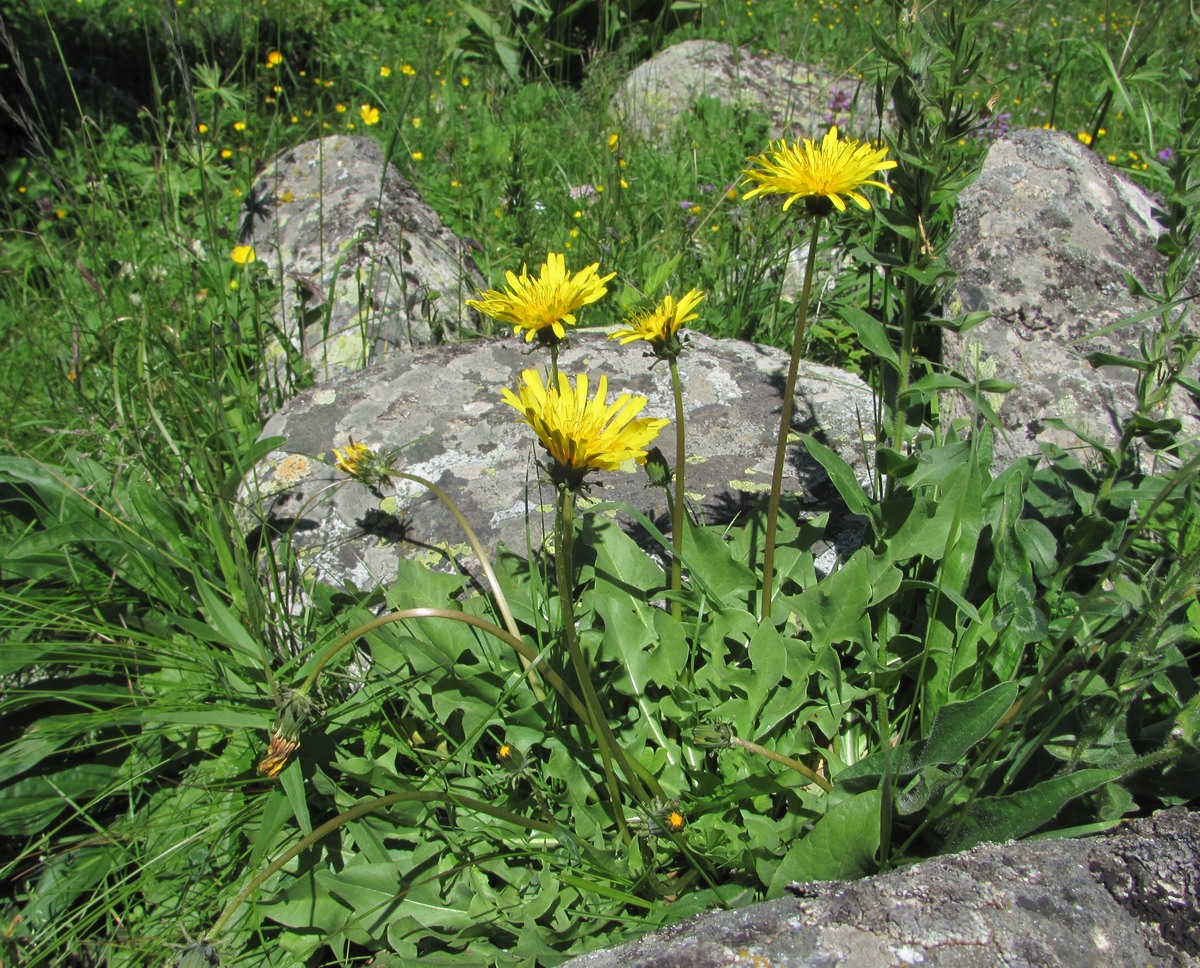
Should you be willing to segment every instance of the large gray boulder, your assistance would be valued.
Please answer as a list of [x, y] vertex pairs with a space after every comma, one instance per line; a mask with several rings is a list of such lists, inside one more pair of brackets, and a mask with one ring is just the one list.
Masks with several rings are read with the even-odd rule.
[[726, 105], [755, 111], [768, 117], [770, 138], [822, 137], [832, 123], [841, 125], [851, 137], [866, 138], [875, 130], [873, 89], [860, 79], [831, 72], [774, 55], [753, 52], [716, 41], [687, 40], [668, 47], [632, 71], [611, 101], [610, 114], [624, 129], [652, 141], [663, 141], [702, 97], [712, 98]]
[[[524, 341], [508, 336], [422, 350], [341, 377], [300, 394], [269, 420], [263, 434], [284, 441], [259, 464], [242, 497], [276, 529], [290, 529], [302, 561], [328, 582], [370, 587], [394, 577], [399, 554], [445, 566], [448, 554], [472, 568], [462, 531], [441, 503], [416, 484], [401, 481], [385, 503], [333, 468], [330, 449], [353, 439], [380, 450], [401, 447], [400, 467], [439, 485], [456, 501], [490, 551], [499, 543], [525, 554], [528, 534], [536, 547], [552, 528], [552, 490], [538, 485], [541, 450], [513, 408], [500, 402], [501, 387], [515, 388], [522, 369], [547, 365], [544, 353], [531, 355]], [[693, 507], [709, 520], [727, 520], [768, 491], [787, 359], [783, 351], [695, 334], [681, 361], [688, 440], [687, 488]], [[797, 390], [794, 426], [820, 436], [866, 477], [858, 427], [871, 424], [872, 396], [860, 379], [827, 367], [803, 365]], [[624, 390], [649, 397], [643, 416], [674, 417], [668, 370], [662, 365], [652, 371], [636, 344], [623, 347], [596, 331], [577, 333], [559, 358], [562, 373], [588, 372], [593, 390], [600, 374], [608, 375], [610, 402]], [[598, 475], [592, 499], [626, 501], [667, 529], [665, 499], [660, 489], [647, 489], [644, 471], [632, 464], [626, 472]], [[814, 513], [831, 505], [833, 496], [822, 470], [795, 447], [784, 490], [811, 503]], [[657, 443], [674, 465], [674, 423], [662, 432]]]
[[[989, 310], [993, 317], [965, 333], [945, 335], [943, 363], [967, 375], [1011, 381], [1017, 387], [996, 403], [1008, 438], [996, 440], [998, 462], [1037, 452], [1043, 442], [1070, 449], [1081, 446], [1075, 434], [1045, 424], [1046, 418], [1058, 418], [1111, 444], [1135, 403], [1130, 370], [1089, 365], [1085, 356], [1095, 350], [1138, 359], [1138, 342], [1156, 321], [1152, 318], [1095, 338], [1104, 328], [1151, 306], [1129, 295], [1127, 273], [1149, 288], [1166, 264], [1154, 245], [1162, 229], [1153, 219], [1153, 199], [1070, 136], [1040, 129], [1016, 130], [991, 145], [978, 180], [960, 195], [947, 261], [958, 274], [950, 312]], [[1180, 394], [1177, 413], [1195, 433], [1196, 405]]]
[[987, 845], [856, 882], [834, 881], [794, 885], [791, 896], [737, 910], [697, 916], [620, 947], [582, 956], [566, 963], [571, 968], [721, 968], [729, 966], [771, 966], [775, 968], [894, 968], [911, 965], [926, 968], [1178, 968], [1200, 964], [1200, 815], [1178, 808], [1135, 822], [1106, 837]]
[[252, 245], [281, 288], [275, 321], [279, 331], [308, 360], [318, 381], [416, 347], [454, 339], [480, 328], [479, 316], [463, 303], [485, 286], [465, 246], [387, 160], [378, 144], [367, 138], [333, 135], [286, 149], [270, 162], [255, 182], [246, 206], [239, 241]]

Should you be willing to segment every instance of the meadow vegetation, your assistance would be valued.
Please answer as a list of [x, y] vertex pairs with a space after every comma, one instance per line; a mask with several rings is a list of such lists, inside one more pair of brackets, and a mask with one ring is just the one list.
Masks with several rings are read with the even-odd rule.
[[[865, 875], [996, 838], [1087, 835], [1194, 795], [1200, 761], [1200, 449], [1170, 409], [1172, 392], [1195, 407], [1197, 215], [1200, 210], [1200, 68], [1197, 19], [1185, 3], [859, 0], [483, 0], [467, 2], [47, 0], [9, 5], [0, 38], [0, 339], [5, 456], [0, 457], [0, 963], [38, 965], [554, 964], [702, 910], [778, 896], [789, 881]], [[454, 232], [472, 239], [489, 287], [561, 253], [570, 273], [600, 264], [577, 292], [581, 326], [686, 327], [775, 345], [861, 373], [879, 392], [863, 441], [874, 479], [865, 485], [819, 440], [800, 439], [864, 527], [863, 546], [820, 577], [811, 551], [830, 523], [782, 498], [718, 530], [695, 524], [675, 496], [673, 469], [646, 462], [675, 502], [670, 534], [640, 521], [661, 546], [665, 569], [602, 513], [573, 500], [609, 458], [640, 455], [666, 415], [627, 410], [592, 465], [538, 449], [558, 495], [554, 554], [507, 554], [449, 575], [404, 560], [387, 588], [334, 587], [297, 567], [286, 534], [246, 526], [238, 484], [275, 442], [258, 440], [265, 417], [312, 379], [299, 360], [282, 377], [267, 355], [279, 285], [237, 238], [252, 178], [277, 150], [335, 131], [373, 137]], [[1019, 125], [1066, 130], [1157, 197], [1164, 271], [1141, 287], [1141, 354], [1102, 362], [1134, 373], [1138, 403], [1115, 446], [1094, 441], [993, 470], [990, 400], [1004, 383], [972, 383], [938, 365], [935, 333], [978, 321], [942, 318], [952, 213], [992, 139]], [[897, 164], [877, 167], [867, 210], [782, 209], [777, 196], [745, 197], [769, 142], [766, 118], [703, 101], [665, 146], [641, 142], [606, 119], [606, 104], [629, 69], [663, 45], [695, 36], [816, 63], [896, 107], [896, 131], [844, 130]], [[808, 232], [844, 254], [835, 290], [817, 302], [780, 298], [782, 259]], [[497, 388], [530, 442], [569, 416], [544, 353], [518, 385]], [[383, 497], [403, 469], [403, 457], [335, 440], [323, 458]], [[943, 418], [945, 393], [974, 402], [971, 420]], [[664, 360], [689, 349], [663, 336]]]

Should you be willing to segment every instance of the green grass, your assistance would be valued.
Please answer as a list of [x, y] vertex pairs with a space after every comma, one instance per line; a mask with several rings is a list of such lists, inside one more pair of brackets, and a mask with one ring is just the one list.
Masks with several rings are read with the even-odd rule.
[[[1196, 451], [1160, 407], [1198, 351], [1184, 324], [1195, 274], [1200, 64], [1179, 62], [1198, 32], [1184, 4], [995, 4], [928, 7], [913, 26], [894, 3], [588, 3], [570, 16], [534, 6], [334, 2], [129, 4], [54, 1], [9, 12], [4, 100], [28, 119], [7, 124], [0, 196], [0, 425], [11, 456], [0, 457], [0, 837], [0, 962], [28, 964], [145, 965], [207, 963], [206, 937], [225, 965], [407, 963], [417, 956], [461, 964], [551, 964], [704, 909], [774, 896], [789, 879], [864, 874], [995, 837], [1091, 832], [1193, 795], [1200, 733], [1200, 530]], [[856, 255], [810, 328], [806, 355], [860, 371], [881, 389], [874, 498], [815, 440], [805, 444], [868, 527], [864, 548], [819, 582], [808, 549], [827, 526], [785, 503], [778, 534], [776, 620], [759, 622], [761, 513], [719, 533], [686, 527], [679, 616], [654, 605], [669, 596], [667, 575], [597, 512], [580, 515], [574, 573], [564, 585], [546, 559], [501, 558], [491, 594], [404, 561], [393, 586], [365, 592], [322, 585], [236, 499], [265, 417], [306, 380], [298, 371], [282, 387], [264, 361], [275, 291], [264, 273], [231, 262], [243, 201], [261, 164], [282, 148], [334, 131], [374, 136], [453, 231], [476, 240], [488, 284], [554, 250], [618, 276], [587, 319], [604, 324], [666, 292], [707, 291], [697, 328], [789, 347], [795, 318], [774, 271], [791, 220], [725, 192], [765, 144], [766, 122], [705, 102], [666, 148], [642, 143], [605, 121], [605, 106], [627, 72], [650, 51], [695, 36], [801, 58], [923, 106], [889, 147], [901, 163], [873, 216], [836, 219], [822, 239]], [[1083, 134], [1115, 166], [1160, 196], [1171, 268], [1148, 294], [1136, 413], [1118, 445], [989, 470], [990, 428], [939, 420], [943, 373], [918, 354], [941, 314], [941, 263], [955, 198], [983, 159], [987, 101], [995, 119]], [[522, 649], [567, 674], [560, 615], [573, 595], [585, 672], [533, 687], [500, 628], [512, 625]], [[299, 728], [300, 749], [276, 780], [255, 772], [273, 725]], [[600, 730], [569, 698], [591, 678], [608, 725]], [[410, 617], [363, 629], [378, 616], [420, 604], [456, 616]], [[581, 29], [599, 40], [587, 57], [569, 48]], [[309, 681], [314, 708], [289, 706]], [[674, 809], [688, 820], [680, 832], [663, 827]], [[918, 220], [936, 252], [913, 245]]]

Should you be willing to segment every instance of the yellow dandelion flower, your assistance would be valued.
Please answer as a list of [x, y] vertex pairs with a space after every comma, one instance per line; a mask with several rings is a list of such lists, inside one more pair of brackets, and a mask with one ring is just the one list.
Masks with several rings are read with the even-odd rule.
[[499, 321], [513, 324], [516, 335], [527, 329], [525, 338], [528, 343], [538, 336], [545, 341], [562, 340], [566, 335], [564, 325], [575, 325], [575, 310], [599, 299], [607, 292], [606, 283], [614, 277], [615, 272], [603, 277], [598, 276], [599, 263], [594, 263], [573, 275], [566, 270], [564, 254], [549, 253], [537, 279], [530, 277], [527, 267], [523, 266], [519, 277], [511, 271], [506, 272], [508, 286], [504, 292], [489, 290], [481, 294], [479, 300], [466, 300], [468, 305]]
[[359, 114], [364, 124], [370, 126], [379, 123], [380, 117], [380, 113], [379, 109], [371, 106], [370, 104], [365, 103], [360, 106], [360, 110]]
[[230, 254], [232, 261], [239, 265], [246, 265], [256, 261], [256, 253], [253, 247], [249, 245], [238, 245], [233, 248]]
[[299, 749], [300, 743], [298, 739], [284, 737], [277, 732], [273, 732], [269, 739], [268, 753], [257, 765], [258, 772], [269, 778], [273, 778], [277, 776], [288, 762], [290, 757]]
[[650, 342], [653, 354], [662, 358], [677, 357], [682, 347], [679, 331], [683, 324], [697, 318], [699, 314], [694, 311], [704, 297], [704, 293], [692, 288], [678, 300], [669, 294], [651, 311], [635, 314], [627, 319], [626, 326], [610, 335], [609, 339], [619, 339], [621, 346], [640, 339]]
[[336, 468], [349, 476], [358, 477], [374, 456], [373, 452], [369, 446], [355, 442], [351, 436], [349, 442], [343, 449], [333, 448], [333, 454]]
[[743, 171], [748, 179], [757, 183], [743, 198], [772, 194], [788, 194], [783, 206], [785, 211], [798, 199], [805, 199], [809, 214], [826, 215], [833, 208], [845, 212], [844, 195], [864, 210], [870, 210], [871, 202], [857, 190], [867, 184], [891, 192], [889, 185], [869, 177], [877, 171], [897, 167], [895, 160], [885, 160], [886, 148], [878, 149], [851, 139], [841, 141], [834, 125], [819, 145], [808, 139], [790, 146], [783, 141], [773, 144], [765, 154], [748, 159], [757, 166]]
[[552, 460], [547, 469], [555, 483], [573, 489], [584, 488], [586, 475], [593, 470], [616, 470], [629, 459], [643, 464], [647, 457], [647, 447], [669, 420], [637, 417], [648, 401], [645, 397], [623, 393], [609, 405], [607, 401], [607, 378], [602, 375], [594, 397], [588, 397], [588, 378], [585, 373], [576, 377], [574, 387], [566, 375], [559, 373], [556, 387], [546, 387], [536, 369], [523, 371], [517, 394], [504, 387], [500, 400], [519, 411], [522, 420], [532, 428]]
[[272, 50], [267, 54], [266, 65], [269, 68], [273, 68], [281, 64], [284, 59], [282, 54], [276, 50]]

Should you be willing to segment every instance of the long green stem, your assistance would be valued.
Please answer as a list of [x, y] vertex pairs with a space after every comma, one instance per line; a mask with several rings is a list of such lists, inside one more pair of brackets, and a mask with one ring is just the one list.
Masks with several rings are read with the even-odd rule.
[[785, 388], [772, 478], [765, 537], [766, 541], [763, 565], [762, 601], [760, 611], [762, 619], [770, 619], [773, 595], [774, 571], [774, 559], [777, 523], [788, 440], [790, 433], [799, 362], [803, 349], [821, 217], [813, 217], [807, 260], [800, 303], [798, 309], [788, 373]]
[[245, 885], [227, 905], [205, 936], [209, 939], [215, 938], [233, 914], [266, 880], [281, 869], [292, 859], [339, 827], [368, 813], [402, 802], [445, 802], [474, 810], [527, 829], [554, 834], [555, 826], [552, 822], [532, 820], [472, 798], [439, 791], [406, 791], [372, 799], [355, 806], [322, 824], [285, 851]]
[[587, 707], [585, 722], [591, 725], [600, 753], [615, 818], [624, 838], [628, 841], [631, 837], [624, 814], [619, 788], [613, 766], [607, 724], [578, 639], [574, 613], [573, 522], [574, 495], [570, 487], [559, 485], [558, 490], [558, 503], [555, 540], [556, 573], [561, 615], [561, 623], [570, 658]]
[[672, 509], [672, 534], [673, 552], [670, 577], [670, 587], [673, 594], [671, 607], [673, 617], [679, 622], [683, 617], [680, 597], [682, 581], [681, 576], [684, 504], [685, 500], [685, 470], [686, 462], [684, 413], [681, 381], [676, 358], [672, 357], [669, 361], [675, 408], [676, 456], [674, 473], [675, 479], [675, 499]]

